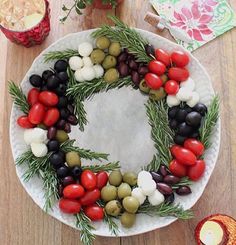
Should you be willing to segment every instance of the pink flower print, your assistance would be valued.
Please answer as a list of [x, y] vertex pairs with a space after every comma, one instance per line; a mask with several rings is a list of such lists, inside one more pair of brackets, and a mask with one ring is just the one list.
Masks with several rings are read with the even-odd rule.
[[197, 4], [195, 5], [199, 6], [199, 10], [202, 12], [214, 13], [213, 12], [213, 7], [214, 7], [219, 3], [215, 0], [194, 0], [193, 3], [193, 4]]

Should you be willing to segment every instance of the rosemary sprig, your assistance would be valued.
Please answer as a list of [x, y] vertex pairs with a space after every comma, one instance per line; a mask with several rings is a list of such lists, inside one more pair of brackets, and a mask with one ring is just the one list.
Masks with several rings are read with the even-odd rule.
[[96, 38], [98, 37], [105, 36], [112, 40], [120, 43], [122, 47], [126, 48], [128, 49], [130, 53], [134, 54], [137, 60], [138, 61], [147, 63], [152, 60], [152, 58], [146, 54], [145, 47], [148, 43], [138, 32], [131, 28], [126, 25], [115, 16], [108, 15], [108, 19], [109, 18], [114, 22], [115, 26], [115, 28], [112, 27], [108, 25], [104, 25], [99, 28], [99, 29], [92, 33], [92, 37]]
[[189, 186], [193, 184], [193, 183], [188, 177], [185, 177], [181, 178], [181, 179], [177, 184], [173, 185], [172, 184], [172, 189], [175, 189], [173, 190], [177, 189], [182, 186]]
[[108, 215], [105, 213], [104, 222], [108, 225], [109, 229], [109, 230], [111, 233], [112, 234], [116, 236], [118, 236], [119, 232], [119, 230], [118, 226], [114, 220], [114, 217], [112, 217]]
[[77, 50], [69, 49], [65, 49], [67, 50], [59, 51], [51, 51], [45, 54], [44, 55], [44, 62], [47, 63], [51, 61], [62, 59], [68, 59], [73, 56], [78, 56], [79, 54]]
[[75, 78], [74, 73], [70, 67], [68, 67], [67, 70], [67, 72], [69, 79], [67, 86], [70, 87], [73, 85], [75, 85], [77, 83]]
[[88, 121], [87, 118], [87, 114], [84, 107], [84, 104], [79, 97], [75, 97], [77, 98], [74, 98], [74, 112], [77, 117], [78, 121], [79, 129], [82, 131], [84, 131], [84, 126], [87, 125]]
[[152, 206], [148, 203], [144, 203], [143, 206], [142, 204], [138, 210], [138, 213], [141, 213], [146, 214], [151, 216], [155, 216], [156, 215], [162, 217], [168, 216], [172, 216], [185, 220], [189, 219], [193, 217], [193, 212], [190, 210], [184, 210], [179, 204], [175, 204], [163, 203], [161, 205], [157, 206]]
[[146, 107], [147, 112], [146, 112], [149, 119], [149, 123], [152, 129], [151, 132], [151, 136], [153, 140], [158, 153], [155, 160], [150, 163], [152, 164], [148, 166], [149, 170], [153, 168], [155, 170], [159, 163], [160, 163], [164, 164], [168, 166], [168, 165], [171, 160], [171, 154], [169, 148], [173, 143], [173, 138], [174, 134], [173, 132], [169, 127], [168, 118], [167, 107], [165, 103], [163, 100], [156, 102], [152, 100], [148, 100], [147, 104], [145, 105]]
[[200, 140], [204, 145], [206, 150], [207, 149], [211, 146], [210, 138], [219, 117], [219, 105], [220, 99], [219, 101], [219, 96], [215, 96], [212, 101], [209, 107], [208, 112], [204, 120], [203, 124], [200, 129]]
[[107, 172], [119, 169], [120, 167], [119, 162], [113, 162], [109, 163], [101, 165], [95, 165], [83, 166], [82, 168], [83, 170], [88, 169], [96, 173], [96, 172], [103, 171], [107, 171]]
[[144, 167], [143, 169], [147, 171], [154, 171], [154, 172], [159, 170], [160, 165], [161, 163], [159, 157], [156, 155], [154, 155], [152, 160], [148, 165], [144, 166]]
[[9, 81], [8, 84], [8, 89], [11, 96], [15, 105], [20, 109], [23, 113], [28, 114], [29, 110], [29, 105], [27, 101], [27, 99], [20, 86], [16, 85], [13, 81]]
[[81, 211], [80, 213], [76, 214], [75, 213], [76, 222], [76, 226], [80, 231], [80, 238], [83, 244], [88, 245], [92, 245], [94, 240], [95, 240], [95, 235], [93, 233], [94, 228], [91, 224], [91, 220]]

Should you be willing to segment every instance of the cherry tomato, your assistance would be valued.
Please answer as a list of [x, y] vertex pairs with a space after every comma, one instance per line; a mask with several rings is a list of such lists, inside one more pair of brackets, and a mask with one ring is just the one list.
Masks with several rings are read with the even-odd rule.
[[97, 180], [96, 175], [90, 170], [84, 170], [81, 175], [80, 182], [81, 180], [81, 183], [86, 190], [92, 190], [96, 188]]
[[87, 214], [85, 215], [91, 219], [89, 220], [95, 221], [102, 220], [104, 217], [104, 212], [103, 208], [96, 204], [94, 204], [90, 206], [84, 208], [84, 213]]
[[189, 57], [185, 52], [181, 51], [174, 51], [171, 55], [171, 59], [174, 64], [178, 67], [186, 67], [184, 66], [188, 65], [189, 61]]
[[195, 155], [189, 150], [179, 146], [175, 146], [171, 147], [171, 152], [174, 157], [175, 157], [178, 162], [184, 165], [190, 166], [188, 165], [193, 165], [195, 164], [197, 159]]
[[94, 204], [96, 201], [100, 199], [100, 191], [99, 189], [95, 189], [91, 191], [87, 191], [83, 197], [81, 199], [80, 197], [80, 202], [82, 206], [86, 206]]
[[27, 101], [30, 106], [32, 106], [38, 102], [39, 102], [39, 95], [40, 93], [38, 89], [34, 88], [33, 88], [28, 92]]
[[41, 103], [37, 103], [33, 105], [30, 110], [28, 116], [29, 121], [33, 124], [38, 124], [42, 122], [44, 118], [45, 114], [45, 108]]
[[196, 181], [201, 178], [205, 170], [205, 162], [202, 160], [197, 160], [195, 164], [195, 165], [192, 166], [188, 168], [188, 169], [187, 175], [191, 180]]
[[79, 198], [83, 196], [84, 196], [85, 192], [85, 191], [82, 185], [76, 184], [71, 184], [67, 186], [63, 189], [63, 195], [65, 198], [74, 199]]
[[201, 156], [204, 152], [205, 149], [203, 144], [199, 141], [193, 138], [192, 138], [185, 140], [184, 145], [185, 148], [193, 152], [197, 157]]
[[44, 91], [40, 93], [39, 96], [39, 101], [46, 106], [54, 106], [58, 104], [58, 100], [59, 100], [57, 95], [55, 93], [48, 91]]
[[179, 89], [179, 85], [176, 81], [172, 80], [170, 80], [166, 82], [164, 88], [167, 94], [171, 95], [175, 95], [178, 91]]
[[43, 121], [44, 125], [45, 125], [49, 127], [54, 125], [58, 120], [60, 116], [59, 110], [56, 108], [52, 108], [48, 109], [46, 113]]
[[156, 49], [155, 52], [155, 58], [159, 61], [160, 61], [167, 66], [171, 65], [170, 64], [170, 56], [167, 52], [162, 49]]
[[149, 62], [148, 67], [149, 71], [159, 76], [163, 75], [166, 70], [166, 66], [161, 62], [156, 60], [153, 60]]
[[20, 127], [25, 128], [32, 128], [36, 126], [34, 125], [29, 121], [28, 116], [21, 116], [17, 119], [17, 123]]
[[79, 201], [77, 200], [73, 200], [62, 198], [59, 201], [59, 207], [62, 212], [70, 214], [74, 214], [79, 213], [81, 209], [81, 205]]
[[179, 163], [178, 162], [178, 161], [174, 159], [174, 160], [171, 161], [169, 165], [169, 169], [170, 171], [173, 175], [182, 178], [180, 177], [185, 177], [187, 174], [187, 168], [183, 165]]
[[145, 80], [148, 87], [150, 87], [150, 88], [155, 90], [159, 89], [162, 85], [163, 83], [161, 79], [155, 74], [151, 73], [147, 73], [145, 76]]
[[97, 188], [101, 190], [105, 185], [106, 187], [106, 185], [108, 181], [108, 175], [105, 171], [102, 171], [98, 172], [96, 176], [97, 180]]
[[189, 71], [187, 69], [183, 68], [175, 67], [171, 67], [168, 72], [168, 75], [171, 80], [179, 81], [179, 82], [187, 80], [189, 76]]

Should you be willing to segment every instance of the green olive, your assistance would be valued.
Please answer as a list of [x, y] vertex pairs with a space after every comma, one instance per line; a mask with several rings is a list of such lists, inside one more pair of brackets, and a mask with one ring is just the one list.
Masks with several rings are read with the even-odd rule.
[[37, 125], [37, 127], [45, 130], [47, 129], [47, 126], [42, 123], [41, 123]]
[[100, 49], [97, 49], [93, 50], [90, 56], [91, 60], [92, 60], [93, 64], [101, 64], [103, 61], [105, 57], [105, 53], [101, 50]]
[[136, 213], [139, 207], [139, 202], [135, 197], [129, 196], [124, 198], [122, 203], [125, 210], [130, 213]]
[[109, 47], [109, 54], [113, 55], [114, 56], [119, 56], [119, 55], [121, 52], [121, 47], [120, 43], [116, 42], [112, 42]]
[[111, 68], [107, 70], [104, 75], [104, 79], [107, 83], [111, 83], [116, 82], [119, 78], [119, 71], [118, 73], [117, 69], [113, 68]]
[[168, 81], [168, 76], [165, 74], [164, 74], [160, 76], [161, 81], [162, 79], [163, 85]]
[[121, 184], [118, 188], [118, 198], [121, 199], [125, 198], [126, 197], [131, 195], [131, 187], [126, 183], [121, 183]]
[[74, 151], [70, 151], [72, 152], [67, 152], [66, 155], [66, 162], [69, 167], [80, 166], [81, 166], [81, 161], [80, 157], [78, 153]]
[[102, 200], [104, 200], [106, 202], [113, 200], [115, 200], [117, 197], [117, 188], [115, 186], [109, 185], [104, 187], [103, 187], [101, 191], [101, 196]]
[[150, 89], [147, 85], [145, 80], [143, 79], [142, 79], [139, 85], [139, 89], [143, 92], [148, 94], [150, 90]]
[[133, 172], [128, 172], [124, 174], [123, 177], [123, 182], [124, 182], [130, 185], [131, 186], [135, 186], [137, 183], [137, 174]]
[[108, 49], [110, 45], [110, 41], [107, 37], [103, 36], [98, 38], [97, 38], [96, 42], [96, 46], [100, 49], [104, 49], [102, 50], [107, 49]]
[[158, 101], [166, 97], [166, 93], [163, 87], [159, 88], [161, 89], [155, 90], [151, 89], [149, 93], [149, 97], [154, 100], [157, 101]]
[[111, 172], [109, 176], [109, 181], [110, 185], [119, 186], [121, 184], [122, 180], [122, 175], [120, 171], [121, 170], [115, 170]]
[[129, 228], [133, 226], [136, 220], [136, 215], [131, 213], [125, 212], [121, 215], [120, 220], [120, 221], [123, 227], [124, 226], [125, 228]]
[[102, 65], [104, 69], [109, 69], [115, 67], [117, 63], [117, 61], [115, 57], [111, 55], [107, 55], [104, 60], [103, 59]]
[[63, 130], [57, 130], [56, 135], [55, 139], [56, 138], [60, 143], [62, 143], [68, 140], [69, 138], [68, 134]]
[[105, 206], [105, 210], [107, 214], [115, 217], [119, 215], [121, 211], [122, 207], [121, 203], [120, 202], [116, 200], [111, 200], [113, 201], [109, 201]]

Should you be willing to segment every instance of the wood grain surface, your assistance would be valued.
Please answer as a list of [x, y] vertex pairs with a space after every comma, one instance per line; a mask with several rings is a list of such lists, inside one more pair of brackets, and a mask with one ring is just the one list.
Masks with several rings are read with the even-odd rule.
[[[51, 25], [52, 29], [49, 36], [43, 44], [29, 49], [8, 42], [2, 34], [0, 34], [0, 137], [1, 141], [0, 152], [0, 238], [0, 245], [80, 245], [79, 232], [63, 224], [49, 216], [36, 206], [24, 190], [16, 176], [9, 140], [9, 120], [12, 103], [7, 92], [7, 80], [11, 79], [19, 83], [29, 68], [35, 57], [44, 49], [59, 38], [66, 34], [96, 27], [103, 23], [109, 23], [106, 17], [106, 11], [88, 8], [82, 16], [72, 15], [64, 25], [59, 23], [59, 18], [63, 2], [70, 2], [63, 0], [51, 0]], [[236, 123], [236, 62], [235, 58], [236, 50], [236, 30], [234, 29], [194, 52], [196, 56], [208, 71], [212, 79], [214, 88], [221, 98], [221, 121], [222, 125], [221, 146], [220, 152], [216, 167], [207, 187], [198, 203], [193, 208], [196, 217], [189, 221], [178, 221], [165, 228], [144, 234], [127, 238], [107, 238], [97, 237], [95, 244], [100, 245], [117, 244], [127, 245], [131, 244], [140, 245], [195, 245], [194, 229], [199, 220], [208, 215], [215, 213], [224, 213], [236, 217], [236, 131], [235, 127]], [[131, 26], [148, 30], [169, 38], [170, 34], [166, 31], [159, 33], [152, 27], [143, 21], [145, 13], [151, 8], [147, 0], [125, 0], [117, 9], [109, 11], [118, 16], [125, 22]], [[231, 6], [236, 10], [236, 0], [230, 0]]]

